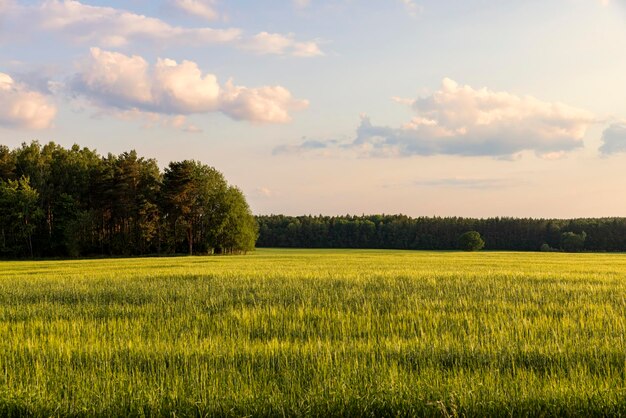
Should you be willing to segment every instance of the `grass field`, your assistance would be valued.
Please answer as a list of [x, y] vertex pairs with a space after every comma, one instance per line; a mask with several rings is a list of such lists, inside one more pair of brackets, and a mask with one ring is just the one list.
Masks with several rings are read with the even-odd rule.
[[0, 416], [284, 416], [455, 416], [626, 415], [626, 255], [531, 253], [478, 253], [323, 250], [259, 250], [252, 255], [237, 257], [197, 257], [0, 263]]

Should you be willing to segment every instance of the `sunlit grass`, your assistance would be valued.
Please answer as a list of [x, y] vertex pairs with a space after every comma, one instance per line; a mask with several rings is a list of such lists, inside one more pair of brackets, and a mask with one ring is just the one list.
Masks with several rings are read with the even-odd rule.
[[470, 415], [626, 415], [626, 255], [577, 254], [483, 253], [321, 250], [260, 250], [246, 257], [197, 257], [0, 263], [0, 415], [203, 416], [349, 415], [353, 416]]

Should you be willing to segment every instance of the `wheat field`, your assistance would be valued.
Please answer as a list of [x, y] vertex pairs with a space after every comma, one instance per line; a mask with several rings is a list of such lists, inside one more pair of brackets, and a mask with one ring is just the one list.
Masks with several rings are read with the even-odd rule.
[[259, 250], [248, 256], [0, 262], [0, 416], [542, 416], [598, 416], [626, 415], [626, 255], [541, 253], [477, 253], [352, 250]]

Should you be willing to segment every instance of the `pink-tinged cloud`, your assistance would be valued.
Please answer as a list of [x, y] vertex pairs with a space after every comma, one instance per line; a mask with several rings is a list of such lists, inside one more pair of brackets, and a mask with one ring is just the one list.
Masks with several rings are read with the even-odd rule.
[[17, 22], [23, 22], [32, 31], [36, 29], [68, 36], [73, 42], [94, 44], [107, 47], [122, 47], [133, 41], [146, 42], [154, 42], [170, 44], [215, 44], [232, 43], [238, 40], [241, 35], [241, 30], [233, 28], [224, 29], [202, 28], [185, 28], [171, 25], [159, 19], [137, 14], [116, 8], [86, 5], [78, 1], [66, 0], [49, 0], [35, 6], [14, 8], [12, 19]]
[[418, 5], [414, 0], [400, 0], [404, 5], [407, 12], [410, 16], [415, 17], [421, 13], [423, 9], [422, 6]]
[[[263, 32], [253, 36], [246, 35], [238, 28], [215, 29], [208, 27], [199, 27], [193, 28], [171, 25], [160, 19], [134, 13], [118, 8], [87, 5], [75, 0], [48, 0], [36, 5], [27, 6], [15, 4], [6, 0], [0, 0], [0, 19], [4, 18], [8, 25], [2, 36], [22, 38], [42, 33], [49, 33], [62, 36], [75, 43], [93, 45], [106, 48], [124, 48], [138, 43], [145, 44], [199, 46], [226, 44], [244, 50], [249, 50], [259, 54], [289, 55], [297, 57], [309, 57], [323, 55], [317, 42], [296, 40], [294, 35]], [[185, 12], [210, 20], [218, 17], [211, 0], [172, 0], [174, 5]]]
[[324, 55], [317, 43], [313, 41], [304, 42], [296, 40], [294, 34], [289, 34], [285, 35], [277, 33], [260, 32], [246, 41], [241, 48], [251, 51], [260, 55], [290, 55], [300, 57], [314, 57]]
[[[354, 142], [337, 145], [336, 141], [325, 142], [326, 147], [344, 152], [349, 150], [362, 156], [383, 157], [398, 157], [416, 155], [439, 155], [490, 156], [509, 159], [524, 151], [533, 151], [541, 158], [550, 159], [561, 158], [565, 153], [583, 146], [583, 138], [589, 127], [597, 121], [592, 113], [562, 103], [542, 101], [531, 96], [520, 96], [505, 92], [494, 91], [486, 88], [477, 89], [461, 85], [447, 78], [442, 81], [441, 89], [428, 96], [416, 99], [392, 98], [397, 102], [411, 107], [416, 115], [398, 128], [371, 124], [369, 117], [363, 116]], [[296, 151], [292, 147], [279, 150], [279, 152]], [[303, 144], [296, 149], [300, 153], [305, 148]], [[318, 143], [315, 148], [318, 152], [320, 148]]]
[[0, 73], [0, 126], [11, 128], [28, 129], [38, 130], [50, 127], [56, 114], [56, 106], [50, 102], [46, 96], [38, 92], [30, 90], [27, 86], [17, 82], [10, 76], [4, 73]]
[[290, 112], [302, 110], [308, 107], [308, 101], [294, 99], [289, 91], [285, 88], [281, 86], [265, 86], [257, 88], [250, 88], [234, 85], [231, 79], [226, 84], [220, 96], [220, 110], [234, 119], [265, 123], [285, 123], [291, 121]]
[[209, 21], [217, 19], [220, 16], [215, 8], [215, 0], [173, 0], [172, 4], [176, 7], [188, 14], [202, 18]]
[[102, 109], [132, 110], [167, 115], [183, 115], [221, 112], [236, 120], [267, 123], [285, 123], [291, 119], [290, 112], [305, 109], [309, 103], [305, 100], [294, 99], [289, 91], [281, 86], [265, 86], [253, 88], [235, 85], [230, 80], [222, 87], [214, 74], [203, 74], [196, 63], [191, 61], [183, 61], [179, 63], [170, 59], [158, 59], [155, 65], [151, 66], [144, 58], [136, 55], [130, 56], [115, 52], [104, 51], [98, 48], [92, 48], [90, 56], [82, 63], [80, 70], [74, 77], [70, 87], [75, 93], [86, 98]]

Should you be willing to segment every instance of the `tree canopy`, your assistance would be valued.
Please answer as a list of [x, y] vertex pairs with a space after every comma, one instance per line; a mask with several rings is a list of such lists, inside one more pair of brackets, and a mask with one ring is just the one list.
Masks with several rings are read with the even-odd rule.
[[6, 257], [39, 256], [132, 255], [186, 253], [190, 254], [223, 253], [241, 253], [253, 249], [258, 235], [258, 226], [241, 191], [227, 182], [222, 174], [214, 168], [195, 161], [171, 162], [162, 173], [155, 160], [138, 156], [135, 151], [99, 156], [96, 151], [74, 145], [68, 150], [52, 142], [42, 146], [36, 140], [12, 150], [5, 146], [0, 146], [0, 255]]
[[483, 239], [482, 239], [480, 234], [476, 231], [469, 231], [462, 234], [459, 238], [459, 245], [461, 250], [468, 251], [478, 251], [485, 247], [485, 243]]
[[530, 251], [548, 250], [614, 252], [626, 252], [626, 218], [551, 219], [511, 218], [500, 217], [479, 219], [455, 217], [420, 217], [414, 218], [404, 215], [321, 216], [303, 216], [268, 215], [256, 217], [261, 231], [256, 246], [263, 247], [333, 248], [368, 248], [434, 250], [453, 250], [459, 248], [459, 236], [467, 231], [477, 231], [485, 242], [485, 250]]
[[579, 234], [572, 232], [564, 232], [561, 236], [561, 247], [564, 251], [569, 252], [579, 252], [583, 250], [586, 239], [587, 234], [583, 231]]

